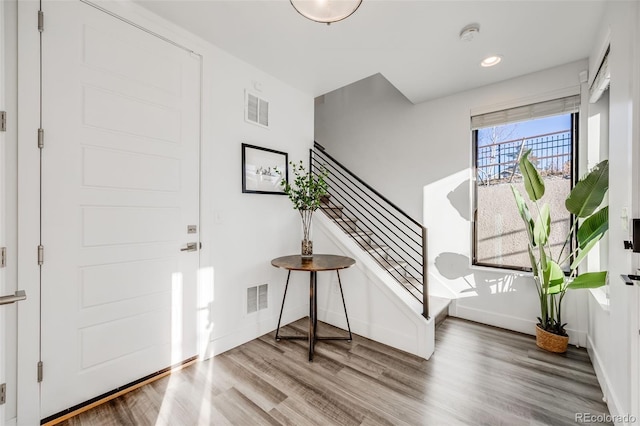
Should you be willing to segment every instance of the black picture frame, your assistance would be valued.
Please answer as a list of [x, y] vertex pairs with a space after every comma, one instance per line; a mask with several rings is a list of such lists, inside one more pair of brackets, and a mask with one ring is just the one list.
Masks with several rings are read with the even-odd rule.
[[284, 178], [288, 183], [288, 153], [258, 146], [242, 143], [242, 193], [248, 193], [282, 195], [286, 195], [283, 190], [280, 184], [282, 177], [273, 170], [277, 167], [280, 172], [284, 172]]

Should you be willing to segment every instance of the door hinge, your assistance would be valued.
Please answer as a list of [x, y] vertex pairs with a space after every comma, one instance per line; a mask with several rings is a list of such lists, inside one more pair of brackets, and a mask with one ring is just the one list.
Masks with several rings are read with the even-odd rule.
[[6, 111], [0, 111], [0, 131], [5, 132], [6, 132]]
[[38, 130], [38, 148], [41, 149], [44, 147], [44, 129], [40, 128]]
[[37, 364], [37, 382], [39, 383], [43, 381], [43, 362], [41, 361], [40, 360]]
[[44, 30], [44, 14], [42, 10], [39, 10], [38, 13], [38, 30], [39, 32], [43, 32]]
[[42, 265], [44, 261], [44, 247], [41, 245], [39, 245], [37, 249], [38, 257], [37, 256], [38, 261], [38, 265]]
[[4, 384], [0, 384], [0, 405], [2, 405], [6, 403], [6, 383], [2, 383]]
[[0, 250], [0, 268], [5, 268], [6, 266], [6, 247], [1, 247]]

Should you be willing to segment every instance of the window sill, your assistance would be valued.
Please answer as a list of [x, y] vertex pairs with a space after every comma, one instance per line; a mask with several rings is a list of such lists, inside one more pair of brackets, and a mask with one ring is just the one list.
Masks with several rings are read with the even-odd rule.
[[610, 307], [609, 300], [603, 288], [601, 287], [599, 288], [589, 289], [590, 294], [598, 305], [599, 305], [602, 310], [608, 313], [610, 311]]
[[516, 275], [529, 277], [533, 276], [532, 272], [515, 269], [500, 268], [496, 267], [478, 265], [470, 264], [469, 269], [473, 270], [486, 272], [491, 273], [496, 273], [506, 275]]

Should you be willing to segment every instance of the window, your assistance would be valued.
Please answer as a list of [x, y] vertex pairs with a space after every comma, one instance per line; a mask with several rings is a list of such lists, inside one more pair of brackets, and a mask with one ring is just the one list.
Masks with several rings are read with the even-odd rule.
[[472, 117], [472, 132], [474, 148], [475, 183], [474, 187], [473, 265], [530, 271], [530, 264], [527, 250], [525, 229], [516, 207], [511, 187], [515, 186], [522, 194], [526, 194], [517, 162], [523, 153], [531, 149], [529, 158], [537, 168], [544, 180], [546, 189], [543, 201], [549, 203], [553, 225], [550, 240], [552, 250], [560, 251], [569, 230], [570, 216], [563, 205], [573, 185], [577, 161], [576, 150], [579, 95], [560, 99]]

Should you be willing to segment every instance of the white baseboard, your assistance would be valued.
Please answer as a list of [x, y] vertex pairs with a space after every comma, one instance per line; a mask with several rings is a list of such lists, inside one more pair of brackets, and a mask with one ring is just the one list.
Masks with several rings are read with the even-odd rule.
[[[270, 332], [274, 331], [277, 326], [278, 316], [271, 316], [249, 326], [244, 327], [227, 335], [217, 337], [210, 341], [205, 351], [201, 356], [202, 359], [207, 359], [227, 351], [250, 341]], [[305, 304], [292, 309], [285, 310], [283, 313], [281, 327], [295, 321], [308, 316], [308, 305]]]
[[[481, 323], [535, 336], [536, 321], [511, 316], [507, 315], [460, 305], [457, 300], [453, 300], [449, 308], [449, 315]], [[570, 337], [570, 344], [586, 347], [586, 332], [567, 328], [567, 332]]]
[[[591, 336], [587, 336], [588, 344], [587, 349], [599, 383], [606, 401], [610, 413], [613, 418], [623, 418], [629, 413], [623, 413], [620, 408], [619, 400], [614, 392], [609, 378], [604, 367], [604, 363], [600, 355], [595, 348], [594, 342], [592, 341]], [[627, 426], [627, 423], [616, 423], [616, 426]]]
[[7, 426], [16, 426], [17, 424], [17, 418], [14, 417], [14, 418], [6, 420], [5, 421], [4, 425]]
[[[369, 323], [356, 319], [350, 318], [350, 324], [352, 333], [367, 337], [373, 340], [421, 357], [428, 360], [433, 353], [433, 344], [429, 345], [428, 337], [433, 336], [435, 332], [433, 319], [426, 324], [427, 329], [422, 325], [417, 325], [411, 331], [410, 329], [398, 330], [384, 327], [378, 324], [373, 325]], [[346, 330], [347, 326], [344, 312], [340, 311], [338, 312], [319, 309], [318, 314], [320, 320], [339, 328]], [[429, 327], [433, 330], [428, 331]]]

